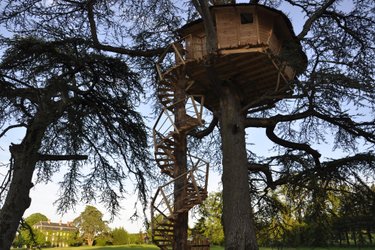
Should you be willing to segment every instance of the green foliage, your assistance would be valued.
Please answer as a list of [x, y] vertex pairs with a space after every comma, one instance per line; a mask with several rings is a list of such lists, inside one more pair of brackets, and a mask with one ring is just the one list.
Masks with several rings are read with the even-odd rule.
[[116, 228], [111, 231], [112, 239], [112, 244], [115, 245], [123, 245], [129, 243], [129, 235], [127, 231], [122, 227], [118, 228]]
[[304, 188], [295, 189], [279, 188], [270, 195], [273, 198], [268, 200], [268, 206], [263, 205], [263, 210], [259, 211], [254, 215], [257, 222], [259, 244], [263, 246], [284, 246], [295, 247], [299, 246], [320, 247], [330, 247], [336, 245], [346, 245], [369, 246], [373, 245], [373, 235], [370, 234], [374, 230], [375, 218], [373, 203], [375, 197], [375, 193], [370, 189], [366, 189], [360, 188], [360, 192], [352, 187], [339, 186], [333, 183], [326, 183], [323, 185], [331, 190], [323, 191], [319, 186], [320, 182], [317, 182], [315, 188], [308, 189]]
[[41, 246], [45, 244], [45, 237], [43, 233], [39, 230], [35, 229], [30, 229], [29, 227], [25, 227], [21, 226], [21, 228], [13, 243], [14, 246], [21, 246], [25, 245], [29, 247], [32, 247]]
[[79, 246], [83, 245], [84, 241], [85, 240], [81, 237], [80, 236], [79, 231], [77, 231], [72, 233], [71, 233], [67, 242], [69, 246]]
[[92, 206], [86, 206], [85, 210], [81, 213], [79, 217], [76, 218], [73, 222], [75, 225], [79, 230], [81, 234], [81, 237], [86, 241], [89, 246], [92, 246], [96, 237], [105, 232], [109, 230], [105, 221], [103, 221], [103, 215], [99, 210]]
[[201, 217], [193, 229], [194, 233], [199, 233], [210, 239], [211, 244], [222, 245], [224, 242], [224, 234], [223, 227], [221, 223], [222, 209], [222, 195], [219, 191], [214, 193], [210, 193], [208, 197], [199, 208], [198, 212]]
[[105, 231], [96, 237], [95, 240], [94, 245], [97, 246], [102, 246], [113, 245], [112, 241], [113, 241], [111, 232], [108, 230], [106, 231]]
[[20, 246], [25, 245], [29, 247], [38, 246], [44, 245], [46, 243], [44, 234], [39, 230], [32, 227], [37, 223], [43, 221], [48, 221], [48, 218], [44, 215], [40, 213], [34, 213], [27, 217], [21, 225], [17, 235], [13, 243], [14, 246]]
[[37, 223], [43, 221], [48, 221], [48, 218], [44, 215], [40, 213], [34, 213], [32, 214], [25, 219], [25, 221], [26, 221], [28, 225], [32, 226]]
[[129, 244], [143, 244], [143, 235], [140, 233], [137, 233], [133, 234], [129, 234]]

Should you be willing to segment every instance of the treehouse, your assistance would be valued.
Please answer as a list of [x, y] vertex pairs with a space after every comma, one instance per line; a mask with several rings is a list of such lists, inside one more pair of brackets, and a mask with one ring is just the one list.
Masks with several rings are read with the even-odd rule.
[[[301, 73], [306, 68], [306, 56], [302, 51], [299, 43], [295, 36], [289, 19], [280, 11], [259, 5], [245, 4], [217, 5], [210, 8], [211, 13], [216, 31], [217, 50], [208, 54], [206, 47], [206, 34], [202, 20], [197, 20], [186, 25], [179, 30], [181, 39], [169, 45], [156, 63], [159, 77], [157, 88], [157, 95], [162, 106], [162, 111], [153, 127], [154, 149], [155, 160], [162, 173], [166, 174], [173, 179], [158, 189], [151, 203], [151, 229], [153, 242], [163, 250], [170, 250], [176, 241], [181, 240], [179, 232], [185, 230], [184, 225], [178, 224], [179, 218], [195, 206], [202, 203], [207, 197], [207, 191], [209, 163], [198, 157], [189, 154], [182, 157], [185, 147], [186, 133], [204, 124], [202, 114], [205, 107], [212, 110], [217, 110], [220, 98], [217, 85], [224, 84], [232, 84], [239, 94], [243, 105], [247, 107], [258, 107], [264, 104], [271, 104], [285, 96], [290, 90], [291, 85], [296, 75]], [[209, 248], [208, 242], [191, 242], [189, 247], [194, 250], [197, 246]], [[177, 91], [186, 86], [186, 91]], [[181, 170], [187, 171], [181, 175]]]
[[[244, 105], [251, 105], [258, 106], [265, 103], [253, 101], [262, 98], [268, 102], [274, 102], [290, 91], [290, 85], [296, 75], [302, 73], [306, 66], [306, 57], [302, 50], [300, 45], [294, 34], [291, 23], [285, 14], [275, 9], [259, 5], [247, 4], [235, 4], [231, 5], [220, 5], [212, 6], [210, 10], [215, 26], [217, 37], [217, 49], [213, 66], [215, 79], [222, 81], [229, 81], [237, 85]], [[206, 36], [202, 19], [184, 25], [180, 30], [181, 39], [171, 45], [174, 55], [174, 62], [166, 66], [166, 53], [160, 57], [158, 64], [159, 76], [162, 81], [167, 78], [171, 79], [175, 71], [183, 64], [188, 78], [194, 82], [187, 92], [192, 95], [203, 95], [205, 99], [205, 106], [210, 109], [215, 109], [219, 104], [217, 95], [214, 90], [216, 84], [207, 72], [206, 61], [208, 54], [206, 48]]]

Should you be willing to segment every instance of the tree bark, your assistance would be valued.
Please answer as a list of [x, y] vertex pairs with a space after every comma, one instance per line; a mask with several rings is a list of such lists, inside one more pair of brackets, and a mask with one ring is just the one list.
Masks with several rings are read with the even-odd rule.
[[[174, 170], [175, 177], [179, 176], [187, 172], [187, 148], [186, 133], [181, 131], [175, 137], [175, 150], [174, 155], [177, 163]], [[176, 218], [174, 224], [174, 233], [173, 250], [183, 250], [187, 249], [187, 242], [188, 220], [188, 212], [176, 214]], [[186, 178], [180, 178], [175, 182], [174, 187], [174, 197], [175, 201], [174, 210], [175, 212], [184, 206], [184, 201], [186, 197], [186, 193], [184, 189], [186, 182]], [[177, 87], [175, 91], [175, 101], [185, 100], [186, 95], [185, 88], [187, 80], [181, 71], [177, 78], [178, 78]], [[174, 110], [175, 116], [175, 122], [177, 129], [181, 130], [181, 125], [183, 124], [186, 117], [185, 102], [183, 101], [176, 105]]]
[[29, 196], [30, 189], [33, 187], [32, 178], [39, 155], [38, 151], [41, 145], [41, 141], [49, 123], [44, 115], [39, 113], [35, 117], [28, 128], [25, 136], [21, 144], [14, 145], [10, 146], [10, 150], [12, 158], [13, 175], [9, 190], [2, 208], [0, 211], [0, 250], [6, 250], [10, 248], [16, 233], [19, 224], [26, 209], [30, 206], [31, 200]]
[[217, 50], [217, 38], [215, 26], [214, 21], [210, 12], [209, 5], [207, 0], [195, 0], [197, 1], [193, 1], [193, 3], [195, 7], [200, 14], [203, 20], [203, 24], [205, 29], [206, 39], [206, 46], [207, 54], [212, 54], [216, 52]]
[[222, 141], [223, 155], [223, 173], [222, 177], [223, 187], [223, 222], [225, 237], [225, 250], [258, 250], [251, 206], [250, 201], [250, 195], [248, 179], [248, 164], [245, 140], [244, 116], [241, 112], [240, 98], [234, 89], [227, 85], [221, 86], [220, 107], [220, 124]]
[[94, 238], [93, 237], [89, 237], [88, 239], [87, 237], [87, 242], [88, 246], [93, 246], [94, 240]]

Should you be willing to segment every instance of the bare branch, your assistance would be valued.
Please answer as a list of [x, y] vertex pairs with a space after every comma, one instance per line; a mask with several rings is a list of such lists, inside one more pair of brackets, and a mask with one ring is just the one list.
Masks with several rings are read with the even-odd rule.
[[24, 127], [28, 126], [26, 124], [22, 123], [20, 124], [18, 124], [9, 126], [5, 129], [4, 130], [1, 134], [0, 132], [0, 138], [4, 136], [8, 131], [14, 128]]
[[375, 126], [375, 121], [358, 123], [354, 121], [348, 116], [329, 116], [312, 109], [309, 109], [303, 112], [289, 115], [277, 115], [267, 118], [246, 118], [244, 124], [246, 128], [251, 127], [262, 127], [264, 128], [276, 126], [277, 123], [282, 122], [289, 122], [294, 121], [312, 116], [314, 116], [329, 123], [330, 124], [335, 125], [343, 129], [352, 135], [364, 138], [370, 142], [375, 143], [375, 135], [360, 128], [362, 126]]
[[357, 123], [350, 118], [348, 117], [331, 117], [327, 115], [325, 115], [314, 110], [313, 114], [314, 116], [323, 120], [329, 123], [337, 126], [343, 129], [352, 135], [362, 137], [369, 141], [370, 142], [375, 143], [375, 134], [371, 132], [369, 132], [357, 127], [363, 126], [367, 126], [371, 125], [375, 127], [375, 119], [371, 122]]
[[94, 46], [98, 49], [117, 53], [121, 54], [125, 54], [132, 57], [142, 56], [143, 57], [151, 57], [156, 56], [164, 52], [166, 48], [160, 48], [148, 50], [134, 50], [108, 45], [101, 44], [98, 38], [97, 32], [97, 28], [94, 15], [93, 8], [94, 0], [88, 0], [87, 3], [87, 8], [89, 24]]
[[266, 128], [266, 134], [269, 139], [275, 143], [282, 146], [289, 148], [295, 149], [302, 150], [312, 155], [314, 159], [317, 166], [320, 166], [320, 162], [319, 158], [321, 157], [321, 154], [317, 151], [312, 148], [307, 144], [297, 143], [288, 141], [278, 137], [274, 132], [275, 126], [270, 126]]
[[325, 2], [323, 6], [310, 16], [306, 21], [303, 27], [303, 30], [297, 36], [298, 39], [300, 40], [304, 38], [306, 36], [314, 22], [320, 17], [321, 17], [328, 7], [329, 7], [337, 0], [329, 0]]
[[303, 112], [289, 115], [278, 115], [268, 118], [246, 118], [244, 124], [246, 128], [251, 127], [264, 127], [264, 128], [275, 125], [280, 122], [284, 122], [293, 121], [309, 117], [313, 114], [313, 110], [308, 110]]
[[261, 172], [266, 176], [267, 184], [271, 189], [275, 189], [275, 187], [271, 171], [269, 165], [253, 163], [249, 163], [248, 166], [248, 170], [251, 172]]
[[53, 155], [39, 154], [39, 161], [61, 161], [78, 160], [87, 160], [88, 158], [88, 156], [86, 155]]
[[198, 1], [196, 0], [192, 0], [192, 2], [195, 8], [201, 16], [203, 16], [202, 9]]
[[206, 129], [199, 131], [192, 131], [187, 135], [190, 135], [196, 138], [200, 139], [210, 134], [214, 129], [217, 126], [218, 122], [218, 118], [215, 116], [214, 116], [210, 124]]

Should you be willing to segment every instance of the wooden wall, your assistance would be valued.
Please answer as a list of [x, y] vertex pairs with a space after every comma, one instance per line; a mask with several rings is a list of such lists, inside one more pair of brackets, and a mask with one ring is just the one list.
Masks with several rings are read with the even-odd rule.
[[[215, 8], [212, 9], [218, 37], [218, 46], [219, 50], [226, 50], [224, 54], [230, 54], [232, 49], [241, 49], [245, 53], [244, 49], [257, 47], [263, 49], [269, 49], [273, 54], [278, 55], [282, 49], [283, 42], [292, 39], [290, 31], [283, 17], [278, 13], [268, 9], [259, 7], [252, 5], [247, 6], [231, 6]], [[185, 38], [186, 59], [190, 59], [201, 60], [206, 54], [206, 39], [204, 31], [204, 27], [202, 22], [193, 23], [193, 24], [182, 30], [182, 34]], [[244, 23], [242, 19], [243, 15], [251, 15], [251, 22]], [[238, 53], [238, 51], [233, 51], [233, 53]]]

